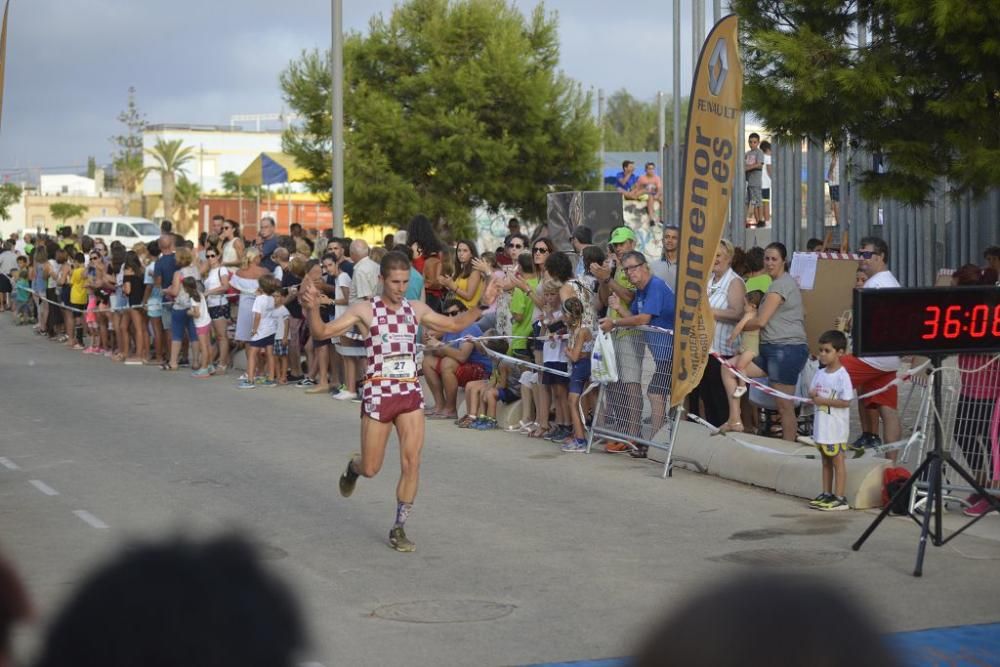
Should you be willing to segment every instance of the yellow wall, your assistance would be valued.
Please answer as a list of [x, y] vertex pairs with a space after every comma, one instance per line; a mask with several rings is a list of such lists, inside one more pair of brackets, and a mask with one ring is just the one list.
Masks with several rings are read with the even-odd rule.
[[89, 210], [82, 216], [65, 221], [75, 228], [82, 227], [89, 218], [104, 216], [115, 216], [122, 215], [121, 210], [122, 200], [116, 197], [104, 196], [90, 197], [86, 196], [42, 195], [27, 193], [25, 197], [25, 229], [37, 229], [54, 233], [56, 226], [61, 223], [52, 216], [49, 208], [51, 204], [62, 202], [86, 206]]

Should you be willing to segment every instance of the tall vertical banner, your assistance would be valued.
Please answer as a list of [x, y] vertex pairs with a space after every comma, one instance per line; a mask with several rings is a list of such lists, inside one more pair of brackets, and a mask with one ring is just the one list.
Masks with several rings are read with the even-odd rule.
[[10, 0], [6, 0], [4, 10], [2, 24], [2, 28], [0, 28], [0, 128], [2, 128], [2, 114], [3, 104], [4, 82], [4, 76], [6, 60], [7, 25]]
[[715, 254], [724, 230], [735, 170], [742, 161], [737, 158], [743, 144], [738, 137], [742, 101], [743, 69], [738, 50], [738, 23], [736, 15], [728, 15], [715, 25], [702, 47], [691, 90], [683, 172], [680, 195], [681, 201], [680, 236], [671, 399], [672, 406], [679, 405], [701, 379], [708, 361], [715, 325], [707, 294]]

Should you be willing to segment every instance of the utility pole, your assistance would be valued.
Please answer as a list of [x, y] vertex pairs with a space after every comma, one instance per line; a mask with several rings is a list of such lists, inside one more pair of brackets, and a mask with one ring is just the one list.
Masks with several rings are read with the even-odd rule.
[[598, 89], [598, 122], [600, 133], [600, 166], [599, 170], [600, 186], [601, 191], [605, 190], [604, 179], [605, 157], [605, 125], [604, 121], [605, 103], [604, 89]]
[[667, 221], [671, 224], [678, 225], [680, 217], [681, 173], [681, 78], [681, 23], [680, 0], [673, 0], [673, 37], [672, 41], [673, 55], [673, 127], [671, 147], [671, 171], [670, 175], [671, 207]]
[[332, 197], [334, 235], [339, 238], [344, 238], [344, 130], [343, 107], [343, 33], [342, 0], [332, 0], [332, 28], [331, 51], [332, 97]]

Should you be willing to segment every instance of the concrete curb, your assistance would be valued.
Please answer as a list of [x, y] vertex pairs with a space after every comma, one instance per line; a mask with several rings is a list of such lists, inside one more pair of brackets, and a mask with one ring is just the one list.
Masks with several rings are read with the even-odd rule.
[[[733, 434], [733, 436], [711, 436], [705, 427], [689, 422], [681, 422], [673, 452], [677, 466], [704, 471], [718, 477], [774, 490], [780, 493], [811, 499], [821, 491], [821, 465], [818, 452], [814, 448], [777, 439], [747, 434]], [[880, 508], [883, 470], [891, 464], [887, 459], [866, 456], [861, 459], [847, 459], [846, 496], [851, 507], [857, 509]], [[758, 445], [782, 452], [773, 454], [742, 446], [733, 437], [750, 444]], [[815, 454], [817, 459], [806, 459], [802, 454]]]

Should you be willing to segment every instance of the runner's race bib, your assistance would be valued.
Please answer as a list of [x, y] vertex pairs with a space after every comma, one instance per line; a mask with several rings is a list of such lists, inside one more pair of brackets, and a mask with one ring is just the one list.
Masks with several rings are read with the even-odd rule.
[[396, 356], [386, 357], [383, 362], [383, 368], [382, 377], [389, 379], [401, 380], [412, 379], [416, 377], [416, 365], [413, 358], [409, 355], [398, 355]]

